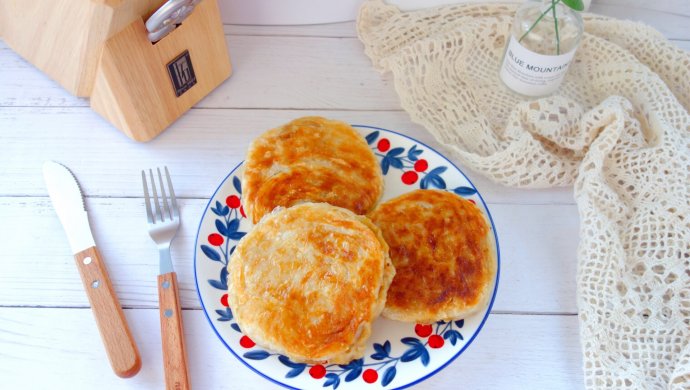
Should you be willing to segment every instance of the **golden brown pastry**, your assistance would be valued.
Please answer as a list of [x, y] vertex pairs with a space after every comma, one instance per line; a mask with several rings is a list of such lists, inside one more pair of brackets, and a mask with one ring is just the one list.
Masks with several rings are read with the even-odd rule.
[[408, 322], [431, 323], [440, 320], [458, 319], [484, 307], [492, 295], [497, 267], [494, 242], [487, 220], [476, 205], [452, 193], [438, 190], [416, 190], [380, 204], [370, 215], [371, 220], [381, 228], [384, 238], [390, 247], [390, 255], [397, 272], [389, 290], [383, 315], [388, 318]]
[[277, 206], [288, 207], [304, 201], [323, 202], [348, 209], [358, 214], [365, 214], [373, 208], [383, 192], [383, 177], [377, 161], [364, 138], [348, 124], [319, 117], [303, 117], [261, 135], [250, 146], [244, 167], [242, 182], [245, 210], [254, 223]]
[[370, 337], [372, 323], [383, 310], [388, 288], [395, 272], [388, 253], [388, 248], [378, 228], [364, 216], [357, 215], [348, 210], [323, 203], [303, 203], [286, 209], [279, 208], [264, 217], [239, 243], [229, 261], [229, 302], [239, 326], [256, 343], [301, 362], [315, 362], [346, 363], [363, 355], [366, 341]]

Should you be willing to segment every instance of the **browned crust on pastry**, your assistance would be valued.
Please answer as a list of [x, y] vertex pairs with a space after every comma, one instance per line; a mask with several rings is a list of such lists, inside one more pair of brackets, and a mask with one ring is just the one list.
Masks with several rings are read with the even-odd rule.
[[386, 307], [382, 315], [392, 319], [423, 323], [460, 318], [484, 306], [491, 295], [497, 267], [492, 237], [487, 220], [476, 205], [452, 193], [435, 190], [417, 190], [382, 203], [370, 215], [371, 220], [381, 228], [384, 238], [389, 244], [391, 258], [396, 269], [396, 275], [389, 289]]
[[348, 209], [358, 214], [365, 214], [373, 208], [383, 192], [383, 180], [381, 170], [373, 153], [363, 137], [349, 125], [343, 122], [317, 117], [303, 117], [263, 134], [250, 145], [244, 169], [242, 181], [245, 209], [254, 223], [278, 206], [287, 207], [304, 201], [323, 202]]
[[231, 258], [229, 266], [229, 301], [238, 323], [244, 332], [258, 344], [286, 355], [296, 361], [344, 363], [361, 356], [371, 332], [371, 323], [379, 316], [385, 305], [386, 294], [394, 273], [387, 246], [376, 226], [364, 216], [358, 216], [347, 210], [325, 204], [304, 203], [287, 209], [278, 209], [264, 218], [241, 240]]

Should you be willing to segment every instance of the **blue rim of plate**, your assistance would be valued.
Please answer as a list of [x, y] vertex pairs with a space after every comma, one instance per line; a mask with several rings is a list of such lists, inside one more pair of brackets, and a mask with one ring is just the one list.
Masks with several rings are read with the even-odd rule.
[[[213, 331], [223, 344], [237, 359], [254, 372], [273, 383], [292, 390], [300, 390], [300, 389], [281, 382], [265, 374], [249, 364], [243, 359], [227, 344], [214, 325], [212, 320], [209, 316], [203, 301], [198, 283], [197, 270], [197, 254], [198, 240], [202, 225], [204, 219], [213, 199], [227, 179], [242, 165], [244, 161], [242, 161], [233, 168], [220, 183], [209, 200], [200, 219], [194, 246], [194, 259], [193, 263], [194, 271], [194, 278], [197, 295], [201, 304], [202, 310]], [[481, 201], [491, 224], [496, 246], [497, 262], [497, 269], [494, 290], [485, 315], [474, 333], [465, 345], [452, 357], [438, 368], [422, 377], [414, 381], [390, 390], [401, 390], [417, 384], [433, 376], [446, 367], [456, 359], [469, 347], [480, 332], [484, 325], [490, 314], [497, 294], [500, 275], [500, 248], [497, 231], [491, 214], [480, 192], [477, 190], [477, 195]], [[475, 189], [477, 188], [459, 167], [458, 167], [443, 154], [426, 144], [405, 134], [379, 127], [353, 124], [352, 127], [386, 131], [416, 142], [433, 151], [444, 159], [459, 172], [470, 184]]]

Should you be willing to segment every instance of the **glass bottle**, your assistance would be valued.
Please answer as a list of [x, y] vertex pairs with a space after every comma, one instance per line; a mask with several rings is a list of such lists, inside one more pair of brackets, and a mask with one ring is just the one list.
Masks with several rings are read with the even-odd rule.
[[562, 3], [561, 0], [531, 0], [524, 3], [517, 9], [505, 51], [500, 71], [500, 77], [504, 84], [517, 93], [531, 97], [546, 96], [556, 91], [560, 85], [575, 54], [583, 33], [583, 22], [580, 14]]

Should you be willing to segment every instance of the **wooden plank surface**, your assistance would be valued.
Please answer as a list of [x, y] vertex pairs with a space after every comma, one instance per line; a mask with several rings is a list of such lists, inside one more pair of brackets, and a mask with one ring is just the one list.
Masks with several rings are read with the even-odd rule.
[[[380, 75], [372, 66], [354, 32], [354, 22], [333, 25], [315, 26], [225, 26], [229, 50], [235, 71], [233, 76], [196, 106], [206, 108], [263, 108], [381, 110], [400, 110], [389, 74]], [[0, 82], [5, 88], [0, 89], [0, 106], [87, 106], [89, 101], [69, 95], [46, 76], [37, 73], [33, 67], [0, 41]], [[690, 17], [666, 12], [594, 3], [592, 11], [646, 22], [659, 30], [687, 51], [690, 40]], [[313, 77], [323, 69], [329, 69], [328, 75]], [[278, 58], [281, 66], [276, 68], [273, 64]], [[265, 74], [273, 74], [269, 79]]]
[[[199, 103], [196, 107], [205, 108], [258, 108], [303, 109], [400, 110], [400, 105], [392, 85], [390, 74], [381, 74], [374, 70], [368, 58], [363, 54], [360, 42], [355, 38], [351, 38], [240, 35], [228, 37], [228, 46], [235, 71], [234, 75]], [[88, 106], [88, 100], [71, 96], [46, 76], [38, 72], [0, 41], [0, 86], [0, 107], [10, 107], [63, 106], [67, 107]], [[690, 17], [673, 23], [677, 31], [690, 31], [682, 28], [682, 23], [690, 24]], [[689, 34], [686, 39], [673, 42], [687, 50], [690, 38]], [[276, 58], [281, 59], [281, 65], [277, 70], [271, 65]], [[322, 77], [313, 77], [326, 68], [330, 70]], [[264, 77], [268, 73], [274, 74], [275, 78]]]
[[[236, 74], [155, 140], [145, 145], [130, 141], [86, 107], [89, 102], [71, 96], [0, 42], [0, 230], [0, 376], [3, 388], [40, 389], [107, 388], [162, 388], [163, 379], [156, 284], [157, 252], [145, 229], [139, 169], [166, 164], [171, 170], [182, 208], [182, 226], [173, 246], [173, 257], [180, 283], [192, 381], [195, 388], [267, 389], [273, 387], [241, 364], [217, 340], [200, 309], [193, 282], [193, 246], [199, 219], [208, 198], [232, 167], [242, 160], [248, 143], [261, 132], [299, 116], [317, 114], [357, 123], [385, 127], [414, 137], [445, 153], [425, 130], [411, 122], [400, 108], [389, 76], [377, 73], [362, 51], [352, 22], [315, 26], [223, 26]], [[532, 191], [502, 187], [461, 166], [488, 202], [498, 230], [502, 254], [501, 280], [494, 311], [481, 334], [465, 354], [436, 376], [418, 386], [422, 389], [581, 389], [583, 384], [575, 292], [576, 252], [578, 241], [578, 216], [570, 187]], [[85, 192], [94, 233], [139, 346], [144, 364], [140, 374], [129, 380], [118, 379], [110, 370], [64, 235], [47, 198], [40, 166], [47, 159], [62, 161], [74, 170]], [[658, 29], [680, 47], [690, 51], [690, 1], [595, 0], [591, 11], [645, 22]]]
[[[163, 378], [158, 309], [129, 309], [125, 311], [142, 354], [143, 365], [139, 374], [132, 379], [119, 379], [110, 371], [89, 309], [77, 309], [0, 308], [0, 376], [5, 384], [17, 384], [12, 388], [31, 389], [162, 389]], [[496, 314], [490, 317], [481, 333], [462, 355], [438, 374], [418, 385], [414, 389], [507, 389], [511, 388], [554, 389], [582, 389], [582, 372], [577, 320], [576, 316], [506, 315]], [[188, 348], [192, 387], [198, 389], [242, 389], [253, 390], [278, 388], [245, 367], [218, 341], [201, 310], [185, 310], [183, 314]], [[68, 366], [58, 362], [68, 360]]]
[[591, 12], [621, 19], [643, 22], [653, 27], [662, 33], [666, 38], [684, 40], [690, 39], [690, 29], [688, 23], [690, 20], [690, 15], [685, 15], [645, 8], [630, 6], [611, 5], [600, 3], [595, 0], [589, 11]]
[[618, 11], [614, 16], [622, 15], [628, 12], [636, 12], [640, 18], [644, 18], [647, 11], [658, 11], [670, 14], [679, 15], [690, 17], [690, 2], [686, 0], [659, 0], [655, 1], [643, 0], [592, 0], [592, 7], [600, 5], [610, 7], [614, 10], [617, 9]]
[[[505, 313], [576, 313], [575, 289], [576, 256], [578, 229], [578, 217], [575, 205], [542, 205], [488, 204], [497, 228], [501, 251], [501, 279], [494, 311]], [[0, 261], [0, 304], [14, 306], [33, 306], [87, 307], [88, 303], [80, 282], [66, 239], [48, 198], [0, 198], [0, 245], [9, 261]], [[158, 268], [157, 250], [147, 233], [143, 199], [96, 198], [86, 200], [93, 232], [117, 294], [124, 306], [154, 308], [158, 306], [156, 279]], [[180, 284], [181, 301], [184, 308], [200, 308], [194, 282], [193, 265], [194, 244], [200, 218], [207, 203], [207, 199], [182, 199], [180, 203], [182, 225], [173, 243], [172, 256]], [[15, 245], [21, 241], [27, 245]], [[33, 242], [41, 245], [28, 245]]]
[[[234, 71], [232, 76], [196, 106], [208, 108], [271, 108], [376, 110], [401, 109], [388, 76], [383, 76], [372, 67], [370, 61], [363, 53], [361, 43], [355, 38], [285, 37], [279, 36], [229, 36], [227, 43]], [[4, 43], [0, 43], [0, 84], [8, 87], [0, 89], [0, 106], [88, 106], [87, 100], [71, 97], [46, 76], [37, 73], [31, 65], [9, 50]]]
[[224, 24], [224, 33], [229, 36], [240, 36], [244, 35], [257, 36], [272, 36], [295, 37], [319, 37], [342, 38], [356, 38], [355, 21], [326, 24], [317, 26], [311, 25], [266, 26]]
[[[444, 151], [423, 128], [410, 122], [408, 115], [402, 111], [280, 110], [263, 110], [193, 109], [159, 137], [146, 144], [132, 142], [87, 108], [0, 108], [0, 121], [3, 125], [2, 138], [4, 143], [0, 157], [0, 196], [47, 196], [40, 170], [43, 160], [54, 160], [63, 162], [73, 170], [87, 196], [110, 197], [141, 197], [140, 170], [156, 164], [167, 164], [174, 176], [177, 196], [192, 198], [208, 198], [232, 168], [242, 161], [250, 141], [262, 132], [302, 115], [323, 115], [349, 122], [383, 127], [412, 136], [443, 153]], [[553, 204], [573, 204], [572, 190], [568, 187], [528, 191], [500, 186], [473, 172], [460, 166], [479, 189], [486, 201], [498, 203]]]

